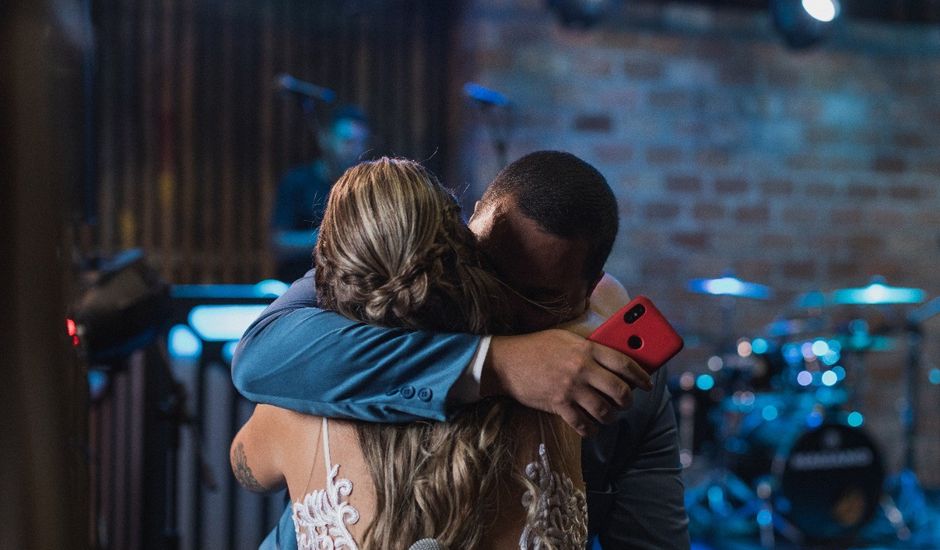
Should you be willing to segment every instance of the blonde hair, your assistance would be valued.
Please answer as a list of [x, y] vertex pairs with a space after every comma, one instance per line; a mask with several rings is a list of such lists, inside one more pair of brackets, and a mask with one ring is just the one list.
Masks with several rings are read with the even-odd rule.
[[[502, 332], [509, 326], [505, 286], [481, 264], [472, 234], [462, 222], [456, 201], [425, 168], [410, 160], [383, 158], [351, 167], [334, 186], [328, 201], [315, 253], [317, 293], [321, 305], [354, 319], [385, 326], [438, 329], [482, 333]], [[448, 423], [425, 422], [402, 425], [357, 424], [358, 438], [376, 490], [376, 517], [364, 534], [362, 548], [404, 549], [415, 540], [432, 536], [449, 548], [479, 548], [487, 530], [494, 522], [499, 495], [517, 483], [527, 485], [513, 473], [516, 450], [508, 426], [517, 405], [502, 399], [492, 399], [466, 409]]]
[[362, 163], [347, 170], [331, 190], [315, 251], [316, 285], [320, 304], [351, 318], [380, 325], [461, 330], [478, 333], [504, 331], [508, 324], [506, 290], [499, 280], [483, 267], [475, 246], [475, 238], [461, 220], [459, 207], [454, 199], [425, 168], [412, 160], [384, 158]]

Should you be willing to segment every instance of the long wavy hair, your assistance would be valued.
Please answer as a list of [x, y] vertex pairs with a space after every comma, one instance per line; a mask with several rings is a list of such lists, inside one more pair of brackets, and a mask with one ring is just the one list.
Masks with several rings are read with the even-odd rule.
[[[472, 234], [462, 221], [457, 203], [434, 176], [413, 160], [383, 158], [351, 167], [335, 185], [329, 198], [315, 252], [317, 294], [321, 305], [353, 319], [386, 326], [500, 334], [509, 328], [508, 290], [482, 263]], [[515, 447], [509, 424], [520, 406], [504, 399], [491, 399], [468, 408], [446, 423], [424, 422], [399, 425], [357, 424], [358, 438], [376, 490], [376, 516], [362, 538], [363, 549], [405, 549], [415, 540], [432, 536], [449, 548], [480, 548], [488, 527], [494, 523], [499, 496], [512, 487], [531, 487], [528, 481], [514, 472]]]

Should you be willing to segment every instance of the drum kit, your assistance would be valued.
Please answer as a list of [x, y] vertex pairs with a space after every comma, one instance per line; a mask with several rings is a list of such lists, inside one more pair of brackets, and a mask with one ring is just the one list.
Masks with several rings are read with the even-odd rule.
[[[896, 503], [913, 501], [911, 495], [897, 497], [899, 482], [922, 497], [914, 472], [914, 440], [922, 321], [940, 312], [940, 298], [920, 306], [926, 296], [922, 289], [889, 286], [883, 278], [874, 278], [868, 286], [799, 295], [790, 311], [755, 334], [734, 338], [733, 314], [738, 300], [769, 300], [774, 292], [767, 286], [742, 280], [729, 273], [720, 278], [690, 280], [688, 291], [720, 298], [723, 334], [719, 337], [705, 374], [683, 373], [676, 392], [682, 464], [690, 467], [694, 449], [705, 450], [710, 466], [685, 491], [692, 532], [721, 541], [734, 536], [759, 536], [761, 547], [834, 547], [857, 539], [876, 517], [883, 518], [891, 537], [910, 542], [924, 512], [904, 509]], [[866, 359], [872, 354], [903, 349], [900, 332], [910, 335], [904, 384], [907, 407], [901, 419], [904, 436], [904, 467], [900, 474], [886, 478], [885, 461], [879, 442], [866, 431], [863, 401]]]

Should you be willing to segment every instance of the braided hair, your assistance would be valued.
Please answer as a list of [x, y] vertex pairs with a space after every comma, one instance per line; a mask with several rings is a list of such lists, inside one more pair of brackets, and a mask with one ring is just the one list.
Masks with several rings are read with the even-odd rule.
[[[475, 246], [475, 238], [462, 221], [456, 201], [427, 170], [414, 161], [382, 158], [352, 167], [336, 183], [329, 198], [315, 252], [316, 282], [319, 304], [353, 319], [377, 325], [481, 333], [505, 332], [510, 324], [505, 286], [483, 265]], [[358, 439], [376, 491], [376, 516], [363, 536], [363, 549], [405, 549], [410, 541], [432, 536], [449, 548], [480, 548], [488, 527], [493, 525], [499, 493], [520, 482], [514, 474], [513, 459], [517, 452], [509, 425], [518, 406], [504, 399], [491, 399], [464, 410], [448, 423], [425, 422], [399, 425], [357, 424]]]

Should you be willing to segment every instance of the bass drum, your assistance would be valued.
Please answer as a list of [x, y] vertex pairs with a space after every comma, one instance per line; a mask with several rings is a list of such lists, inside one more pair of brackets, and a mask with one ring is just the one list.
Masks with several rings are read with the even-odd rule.
[[806, 539], [814, 541], [829, 541], [849, 539], [872, 518], [878, 508], [885, 477], [884, 464], [877, 446], [865, 430], [831, 420], [810, 428], [814, 415], [793, 414], [773, 421], [760, 423], [745, 435], [746, 451], [732, 461], [738, 474], [753, 485], [771, 473], [774, 489], [774, 508], [800, 531]]
[[828, 422], [804, 432], [788, 445], [782, 447], [773, 462], [773, 472], [777, 485], [775, 508], [790, 521], [810, 540], [832, 540], [850, 538], [871, 519], [878, 507], [885, 475], [882, 458], [872, 439], [862, 429], [835, 422]]

